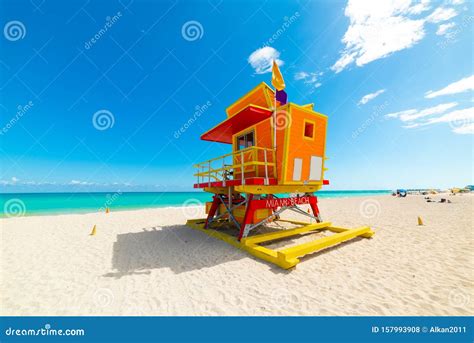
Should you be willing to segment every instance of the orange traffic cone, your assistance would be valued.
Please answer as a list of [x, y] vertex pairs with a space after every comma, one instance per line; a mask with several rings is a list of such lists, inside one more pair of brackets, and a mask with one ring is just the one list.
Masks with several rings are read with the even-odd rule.
[[422, 219], [419, 215], [417, 219], [418, 223], [418, 226], [424, 226], [424, 224]]

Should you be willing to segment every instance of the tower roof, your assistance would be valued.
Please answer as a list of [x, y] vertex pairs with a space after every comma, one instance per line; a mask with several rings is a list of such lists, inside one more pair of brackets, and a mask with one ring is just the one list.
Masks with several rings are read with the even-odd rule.
[[241, 111], [245, 108], [250, 105], [255, 105], [263, 108], [272, 109], [274, 106], [274, 92], [272, 88], [264, 82], [262, 82], [232, 104], [226, 109], [227, 115], [229, 118]]
[[227, 118], [227, 119], [208, 131], [204, 133], [201, 137], [202, 140], [232, 144], [232, 135], [237, 133], [265, 119], [269, 118], [272, 114], [272, 110], [270, 109], [254, 105], [248, 105], [239, 112]]

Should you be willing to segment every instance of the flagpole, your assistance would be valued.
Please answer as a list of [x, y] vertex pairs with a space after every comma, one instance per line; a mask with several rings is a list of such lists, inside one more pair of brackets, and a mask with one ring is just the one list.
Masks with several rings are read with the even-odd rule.
[[272, 71], [272, 84], [274, 87], [274, 97], [273, 122], [273, 147], [275, 159], [274, 161], [275, 165], [274, 173], [276, 179], [277, 177], [277, 138], [277, 95], [279, 86], [283, 90], [285, 87], [284, 81], [280, 71], [279, 72], [278, 66], [275, 60], [273, 60]]
[[274, 102], [273, 121], [273, 125], [274, 130], [273, 133], [273, 145], [274, 153], [273, 155], [275, 160], [273, 161], [275, 164], [274, 169], [273, 167], [274, 172], [274, 176], [277, 180], [278, 179], [277, 170], [277, 123], [276, 119], [277, 113], [277, 104], [276, 95], [277, 89], [275, 88]]
[[276, 92], [277, 90], [275, 88], [274, 104], [273, 119], [274, 123], [273, 127], [274, 126], [273, 139], [275, 152], [276, 152], [277, 143], [276, 140], [276, 135], [277, 127], [276, 116], [277, 108], [276, 103], [277, 105], [276, 96]]

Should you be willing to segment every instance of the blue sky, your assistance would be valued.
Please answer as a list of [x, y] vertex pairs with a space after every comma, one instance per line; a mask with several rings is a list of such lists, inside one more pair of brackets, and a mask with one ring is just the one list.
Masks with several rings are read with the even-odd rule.
[[[473, 137], [473, 4], [467, 1], [378, 1], [364, 6], [364, 2], [328, 1], [186, 1], [170, 2], [132, 1], [43, 1], [1, 0], [0, 16], [3, 34], [0, 38], [0, 164], [0, 191], [36, 191], [143, 190], [156, 191], [191, 190], [194, 179], [192, 164], [230, 152], [230, 146], [198, 140], [201, 133], [224, 119], [227, 106], [261, 81], [270, 82], [269, 63], [274, 59], [278, 60], [287, 85], [289, 101], [301, 104], [315, 102], [315, 109], [329, 116], [327, 148], [329, 189], [390, 189], [400, 187], [442, 187], [462, 186], [472, 183]], [[182, 128], [193, 116], [198, 118], [188, 128]]]

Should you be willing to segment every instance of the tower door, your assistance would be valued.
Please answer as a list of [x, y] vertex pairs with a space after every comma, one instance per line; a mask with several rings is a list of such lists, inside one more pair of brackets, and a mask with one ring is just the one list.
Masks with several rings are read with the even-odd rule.
[[304, 161], [300, 158], [295, 158], [293, 168], [294, 166], [293, 173], [293, 181], [299, 181], [301, 180], [302, 172], [302, 161]]
[[316, 156], [311, 156], [310, 169], [310, 180], [321, 180], [322, 176], [322, 157]]
[[[251, 149], [246, 151], [241, 154], [237, 152], [245, 149], [255, 146], [255, 134], [254, 129], [236, 137], [235, 148], [233, 160], [233, 164], [238, 166], [240, 166], [234, 169], [234, 179], [242, 178], [241, 172], [243, 171], [240, 165], [246, 163], [251, 162], [255, 160], [255, 151]], [[245, 178], [255, 177], [255, 166], [249, 165], [244, 167]]]

